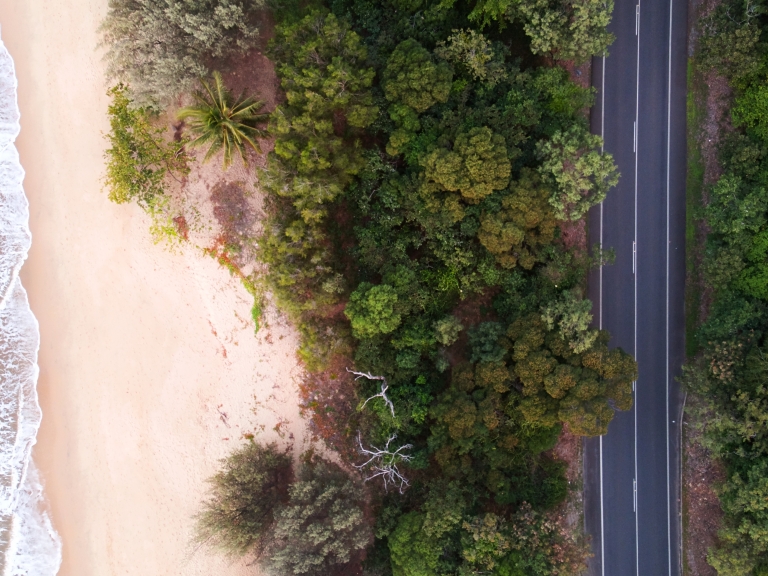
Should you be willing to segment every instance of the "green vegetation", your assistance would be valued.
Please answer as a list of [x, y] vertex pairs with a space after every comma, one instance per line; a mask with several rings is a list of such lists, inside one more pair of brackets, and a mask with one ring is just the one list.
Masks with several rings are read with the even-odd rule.
[[302, 454], [298, 468], [294, 473], [290, 454], [280, 450], [273, 444], [263, 446], [251, 440], [222, 461], [223, 469], [210, 479], [211, 493], [197, 519], [197, 542], [215, 546], [232, 555], [255, 554], [266, 561], [272, 574], [325, 575], [334, 565], [348, 564], [351, 555], [365, 548], [371, 539], [371, 531], [364, 518], [364, 492], [338, 465], [309, 452]]
[[259, 34], [257, 24], [258, 15], [265, 3], [261, 0], [109, 0], [109, 9], [101, 28], [103, 45], [107, 50], [108, 77], [129, 87], [129, 96], [135, 106], [161, 109], [172, 102], [179, 94], [189, 91], [197, 80], [208, 75], [208, 65], [212, 58], [222, 58], [254, 46]]
[[266, 137], [266, 131], [259, 129], [258, 125], [266, 123], [269, 114], [258, 113], [264, 103], [253, 98], [242, 95], [235, 100], [228, 89], [224, 86], [220, 73], [214, 71], [212, 84], [204, 80], [200, 80], [203, 90], [192, 93], [196, 104], [180, 109], [177, 116], [187, 122], [190, 130], [196, 137], [188, 143], [192, 146], [209, 146], [203, 161], [206, 161], [219, 151], [223, 150], [224, 169], [231, 164], [234, 150], [239, 153], [244, 163], [247, 163], [246, 150], [247, 145], [260, 154], [261, 149], [256, 138]]
[[197, 540], [217, 547], [230, 554], [243, 554], [255, 548], [264, 548], [267, 533], [272, 527], [276, 510], [287, 498], [287, 488], [292, 475], [290, 455], [279, 450], [275, 444], [263, 446], [251, 441], [222, 461], [222, 470], [210, 479], [211, 491], [210, 498], [204, 503], [202, 512], [197, 517]]
[[768, 78], [768, 47], [764, 42], [767, 26], [761, 4], [725, 1], [705, 20], [703, 37], [697, 65], [704, 71], [713, 67], [727, 78], [734, 90], [732, 110], [733, 131], [722, 131], [719, 153], [723, 174], [707, 191], [708, 201], [701, 214], [709, 230], [704, 255], [704, 280], [713, 293], [708, 316], [697, 331], [699, 354], [686, 368], [684, 381], [689, 390], [697, 394], [705, 405], [701, 420], [706, 444], [725, 466], [725, 480], [718, 488], [724, 518], [718, 547], [709, 551], [708, 562], [722, 575], [735, 576], [764, 574], [768, 565], [768, 519], [765, 514], [768, 445], [764, 442], [767, 409], [765, 392], [768, 315], [768, 269], [765, 264], [768, 252], [768, 195], [765, 184], [768, 179], [768, 137], [764, 87]]
[[[552, 510], [569, 496], [564, 464], [551, 453], [565, 425], [577, 435], [604, 434], [616, 410], [630, 409], [637, 364], [626, 352], [608, 348], [608, 334], [591, 329], [591, 303], [583, 298], [587, 269], [604, 257], [565, 243], [560, 227], [582, 218], [618, 180], [617, 169], [598, 138], [589, 134], [587, 116], [594, 92], [577, 86], [553, 60], [583, 59], [606, 50], [611, 3], [572, 0], [462, 3], [443, 0], [320, 0], [280, 3], [274, 37], [267, 48], [285, 96], [268, 119], [274, 146], [258, 175], [267, 219], [250, 237], [263, 270], [258, 288], [250, 276], [243, 280], [255, 296], [266, 289], [301, 332], [300, 355], [307, 369], [308, 411], [333, 423], [326, 439], [368, 483], [366, 492], [339, 467], [311, 454], [304, 455], [292, 481], [271, 482], [286, 475], [284, 457], [273, 447], [247, 446], [227, 459], [199, 518], [200, 537], [231, 553], [257, 553], [264, 567], [278, 574], [343, 574], [362, 566], [368, 575], [563, 575], [580, 573], [587, 553], [584, 541], [555, 520]], [[204, 81], [195, 107], [182, 110], [201, 144], [242, 154], [257, 134], [256, 100], [233, 101], [216, 74], [212, 86]], [[205, 77], [212, 60], [252, 41], [251, 29], [232, 24], [219, 53], [205, 52], [191, 41], [183, 49], [198, 77]], [[322, 400], [343, 384], [355, 385], [350, 414], [342, 414]], [[130, 90], [136, 102], [168, 103], [170, 96], [135, 78]], [[239, 244], [224, 237], [209, 253], [244, 279], [231, 257]], [[107, 27], [107, 38], [131, 37], [135, 28]], [[147, 17], [145, 4], [121, 15], [140, 23]], [[139, 65], [125, 72], [127, 79], [144, 72]], [[217, 2], [204, 2], [196, 10], [211, 10]], [[234, 4], [220, 0], [217, 13]], [[248, 495], [247, 483], [263, 494]]]
[[106, 163], [105, 184], [109, 191], [109, 199], [117, 203], [135, 202], [146, 210], [150, 211], [163, 201], [166, 191], [166, 180], [168, 176], [177, 176], [187, 174], [187, 157], [184, 152], [184, 141], [167, 142], [164, 136], [164, 130], [155, 126], [152, 121], [152, 113], [145, 108], [132, 108], [124, 86], [119, 85], [108, 91], [113, 100], [108, 109], [111, 129], [107, 137], [110, 146], [105, 153]]

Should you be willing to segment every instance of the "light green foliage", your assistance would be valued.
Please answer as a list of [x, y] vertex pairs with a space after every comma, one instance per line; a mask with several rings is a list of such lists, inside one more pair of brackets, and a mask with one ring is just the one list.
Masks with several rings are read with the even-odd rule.
[[614, 5], [612, 1], [596, 0], [479, 0], [470, 14], [470, 19], [480, 23], [485, 26], [497, 20], [502, 26], [505, 21], [519, 21], [530, 40], [530, 49], [535, 54], [548, 54], [559, 60], [573, 60], [580, 64], [591, 57], [604, 54], [615, 38], [606, 29], [611, 20]]
[[[458, 192], [462, 200], [470, 204], [476, 204], [495, 190], [500, 190], [506, 187], [509, 181], [511, 166], [508, 157], [504, 138], [487, 127], [478, 127], [459, 134], [454, 141], [452, 149], [438, 148], [425, 156], [421, 162], [426, 180], [426, 188], [429, 192], [436, 191]], [[455, 202], [456, 196], [449, 196], [445, 203]]]
[[446, 317], [434, 323], [435, 339], [441, 344], [445, 346], [449, 346], [455, 342], [459, 337], [460, 332], [465, 328], [455, 316], [446, 316]]
[[343, 124], [359, 129], [370, 125], [379, 110], [372, 104], [370, 89], [374, 76], [374, 70], [364, 66], [367, 52], [358, 35], [349, 30], [348, 24], [332, 15], [314, 12], [295, 24], [278, 27], [275, 38], [271, 43], [271, 56], [279, 61], [277, 70], [287, 101], [276, 109], [272, 116], [272, 129], [276, 137], [274, 153], [270, 155], [271, 188], [278, 194], [290, 197], [302, 218], [308, 223], [317, 222], [325, 216], [324, 204], [331, 203], [362, 165], [361, 149], [354, 139], [348, 140]]
[[270, 196], [266, 207], [270, 215], [259, 243], [260, 257], [268, 266], [267, 283], [275, 295], [279, 306], [299, 321], [302, 334], [302, 357], [313, 367], [320, 367], [332, 352], [345, 349], [344, 332], [335, 327], [318, 327], [316, 319], [337, 303], [344, 289], [332, 261], [332, 251], [325, 221], [329, 204], [333, 203], [364, 164], [362, 151], [358, 139], [362, 128], [370, 124], [377, 114], [370, 90], [374, 75], [373, 69], [365, 66], [367, 52], [358, 35], [349, 29], [348, 23], [324, 12], [315, 11], [295, 22], [278, 26], [270, 49], [287, 100], [272, 113], [271, 127], [275, 137], [275, 147], [268, 159], [268, 169], [260, 172], [260, 185]]
[[510, 192], [502, 201], [502, 209], [496, 212], [486, 212], [481, 215], [478, 239], [485, 248], [495, 256], [497, 262], [504, 268], [512, 268], [519, 264], [523, 268], [529, 270], [541, 259], [539, 255], [540, 249], [552, 243], [557, 223], [553, 209], [549, 204], [550, 190], [542, 186], [538, 175], [526, 169], [521, 172], [520, 180], [510, 185]]
[[550, 54], [559, 60], [573, 60], [580, 64], [591, 57], [604, 54], [615, 38], [606, 29], [611, 20], [614, 5], [611, 0], [524, 0], [514, 4], [509, 14], [512, 20], [520, 19], [523, 23], [524, 29], [531, 41], [531, 51], [535, 54]]
[[250, 441], [221, 461], [222, 469], [209, 479], [210, 497], [204, 501], [202, 510], [196, 517], [196, 542], [212, 545], [229, 554], [241, 555], [260, 550], [269, 539], [275, 511], [286, 498], [286, 487], [291, 475], [291, 456], [273, 444], [263, 446]]
[[398, 299], [397, 293], [393, 287], [388, 285], [379, 285], [375, 286], [369, 283], [361, 283], [352, 294], [345, 310], [345, 314], [350, 320], [353, 332], [357, 338], [369, 338], [379, 334], [387, 334], [393, 332], [399, 325], [401, 321], [401, 316], [396, 310]]
[[761, 84], [749, 86], [736, 100], [735, 105], [732, 110], [732, 115], [734, 126], [743, 126], [754, 133], [758, 138], [764, 141], [768, 141], [768, 87]]
[[105, 185], [109, 192], [109, 200], [118, 203], [136, 202], [143, 208], [151, 212], [162, 200], [166, 190], [166, 181], [168, 176], [184, 175], [188, 172], [186, 156], [183, 149], [184, 141], [168, 141], [164, 136], [164, 130], [153, 124], [151, 113], [146, 109], [132, 107], [125, 87], [119, 85], [108, 91], [113, 100], [108, 109], [110, 124], [110, 131], [106, 137], [110, 145], [105, 153], [106, 163]]
[[265, 4], [261, 0], [110, 0], [107, 15], [101, 27], [102, 43], [106, 48], [107, 76], [128, 86], [134, 106], [159, 109], [167, 105], [179, 94], [188, 91], [197, 79], [208, 75], [207, 64], [212, 57], [220, 58], [246, 50], [254, 46], [258, 37], [257, 23], [259, 11]]
[[637, 364], [630, 356], [619, 349], [607, 350], [607, 333], [601, 332], [588, 350], [577, 354], [557, 332], [549, 332], [540, 316], [533, 315], [517, 319], [506, 333], [513, 343], [514, 374], [521, 380], [523, 398], [518, 409], [529, 422], [551, 425], [558, 421], [567, 422], [572, 433], [589, 436], [604, 434], [614, 414], [609, 402], [619, 409], [628, 410], [632, 404], [632, 382], [637, 378]]
[[411, 38], [403, 41], [397, 46], [388, 60], [383, 79], [386, 98], [391, 102], [404, 104], [420, 113], [425, 111], [438, 102], [446, 102], [451, 88], [452, 72], [449, 66], [444, 62], [436, 61], [428, 51], [417, 41]]
[[600, 151], [603, 139], [578, 126], [574, 126], [565, 132], [559, 131], [550, 140], [540, 142], [537, 147], [537, 152], [542, 161], [539, 173], [554, 185], [554, 191], [549, 203], [555, 208], [557, 217], [562, 220], [578, 220], [586, 214], [590, 207], [604, 200], [609, 189], [618, 183], [619, 174], [611, 155]]
[[275, 513], [274, 543], [270, 550], [269, 570], [277, 576], [288, 574], [326, 575], [335, 566], [349, 563], [352, 554], [366, 547], [372, 539], [371, 530], [364, 516], [364, 492], [339, 466], [314, 455], [304, 455], [294, 483], [290, 485], [288, 502]]
[[225, 87], [220, 72], [213, 72], [213, 83], [201, 79], [202, 90], [194, 92], [193, 97], [195, 104], [178, 110], [178, 118], [187, 121], [190, 131], [197, 136], [191, 140], [190, 145], [209, 147], [203, 161], [206, 161], [219, 151], [223, 151], [223, 161], [225, 169], [231, 164], [233, 152], [238, 151], [245, 165], [247, 162], [246, 149], [247, 145], [258, 152], [262, 152], [256, 138], [265, 137], [265, 132], [258, 127], [267, 121], [268, 115], [258, 111], [263, 107], [263, 102], [244, 95], [237, 99], [233, 98], [231, 92]]
[[572, 350], [577, 353], [582, 353], [591, 348], [598, 336], [598, 331], [589, 327], [592, 320], [592, 301], [583, 298], [581, 292], [577, 289], [565, 291], [556, 299], [547, 304], [542, 310], [542, 319], [547, 326], [548, 330], [552, 330], [556, 328], [562, 338], [567, 341]]
[[466, 534], [462, 534], [462, 556], [469, 564], [481, 571], [492, 571], [497, 567], [499, 560], [507, 554], [512, 546], [507, 534], [506, 523], [504, 519], [492, 513], [487, 513], [481, 517], [474, 518], [471, 522], [465, 521], [462, 526]]
[[435, 52], [438, 56], [454, 64], [463, 66], [475, 80], [487, 82], [491, 85], [495, 85], [506, 76], [503, 63], [499, 61], [491, 42], [481, 33], [472, 29], [454, 30], [452, 35], [445, 42], [439, 42]]

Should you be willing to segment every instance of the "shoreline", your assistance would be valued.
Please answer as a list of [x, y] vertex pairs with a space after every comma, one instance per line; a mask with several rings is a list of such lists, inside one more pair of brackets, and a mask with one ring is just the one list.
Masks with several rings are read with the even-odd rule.
[[190, 550], [191, 520], [205, 492], [205, 480], [245, 433], [254, 432], [266, 441], [284, 442], [291, 436], [300, 450], [305, 436], [294, 377], [301, 373], [294, 355], [296, 334], [273, 314], [266, 316], [270, 326], [256, 337], [248, 320], [252, 299], [238, 282], [212, 260], [188, 247], [174, 254], [150, 241], [147, 218], [137, 207], [112, 205], [101, 188], [107, 100], [96, 30], [106, 10], [106, 1], [66, 0], [55, 5], [38, 0], [0, 5], [3, 39], [16, 63], [22, 131], [16, 143], [26, 175], [24, 186], [30, 205], [31, 251], [20, 273], [41, 331], [39, 394], [43, 418], [33, 456], [43, 478], [53, 522], [63, 541], [62, 576], [84, 576], [109, 574], [206, 575], [236, 576], [255, 573], [245, 560], [235, 562], [204, 550]]

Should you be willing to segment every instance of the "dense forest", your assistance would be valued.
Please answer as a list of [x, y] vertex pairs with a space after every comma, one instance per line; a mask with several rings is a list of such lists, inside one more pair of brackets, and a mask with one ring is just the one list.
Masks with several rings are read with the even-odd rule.
[[719, 160], [722, 172], [715, 184], [705, 191], [707, 201], [700, 214], [708, 232], [704, 255], [704, 279], [709, 295], [709, 313], [697, 333], [698, 358], [686, 368], [685, 385], [704, 401], [702, 420], [706, 445], [725, 466], [725, 480], [717, 489], [724, 515], [718, 547], [709, 551], [708, 562], [723, 576], [768, 574], [768, 453], [766, 415], [768, 360], [768, 190], [768, 90], [765, 83], [768, 79], [765, 8], [762, 3], [725, 0], [701, 23], [703, 33], [696, 65], [703, 71], [714, 69], [726, 78], [732, 89], [727, 126], [720, 131]]
[[[241, 0], [112, 0], [103, 31], [114, 82], [106, 182], [113, 201], [136, 201], [165, 226], [174, 221], [164, 183], [186, 172], [192, 146], [208, 147], [206, 159], [222, 151], [225, 166], [271, 139], [274, 146], [258, 176], [268, 218], [253, 233], [262, 269], [244, 281], [255, 296], [254, 320], [267, 294], [300, 330], [308, 411], [317, 432], [342, 458], [341, 466], [314, 450], [293, 458], [287, 450], [250, 438], [225, 461], [198, 518], [198, 539], [232, 554], [254, 554], [275, 574], [363, 573], [402, 576], [493, 574], [504, 576], [579, 574], [589, 549], [581, 535], [567, 532], [549, 513], [569, 496], [564, 466], [551, 452], [564, 426], [575, 435], [604, 435], [615, 411], [630, 409], [637, 366], [631, 355], [608, 347], [609, 334], [591, 328], [591, 303], [584, 296], [587, 269], [606, 263], [606, 253], [566, 240], [562, 230], [578, 224], [618, 181], [616, 166], [587, 126], [593, 92], [572, 82], [566, 68], [605, 51], [613, 38], [606, 32], [613, 4], [588, 0], [346, 0], [258, 3]], [[253, 48], [267, 22], [276, 26], [267, 50], [284, 93], [280, 104], [266, 116], [257, 94], [232, 97], [217, 71], [230, 57]], [[163, 138], [158, 113], [171, 109], [186, 123], [181, 137]], [[341, 386], [353, 386], [354, 410], [341, 412], [324, 399]], [[178, 94], [195, 103], [177, 111]]]

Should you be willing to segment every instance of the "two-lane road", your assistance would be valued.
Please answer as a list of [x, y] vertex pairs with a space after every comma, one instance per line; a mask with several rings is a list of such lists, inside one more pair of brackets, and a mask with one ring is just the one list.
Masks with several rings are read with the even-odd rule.
[[588, 292], [595, 305], [595, 324], [611, 332], [613, 344], [633, 354], [640, 365], [633, 410], [617, 414], [606, 437], [588, 440], [585, 447], [585, 519], [593, 550], [590, 574], [602, 576], [677, 576], [681, 573], [679, 500], [680, 496], [680, 391], [675, 379], [684, 360], [685, 202], [686, 146], [685, 122], [687, 5], [685, 0], [618, 0], [610, 28], [617, 38], [607, 57], [593, 60], [593, 83], [597, 90], [597, 102], [592, 114], [592, 130], [604, 137], [605, 150], [613, 154], [622, 175], [618, 186], [603, 204], [590, 212], [590, 243], [616, 249], [616, 264], [592, 272]]

